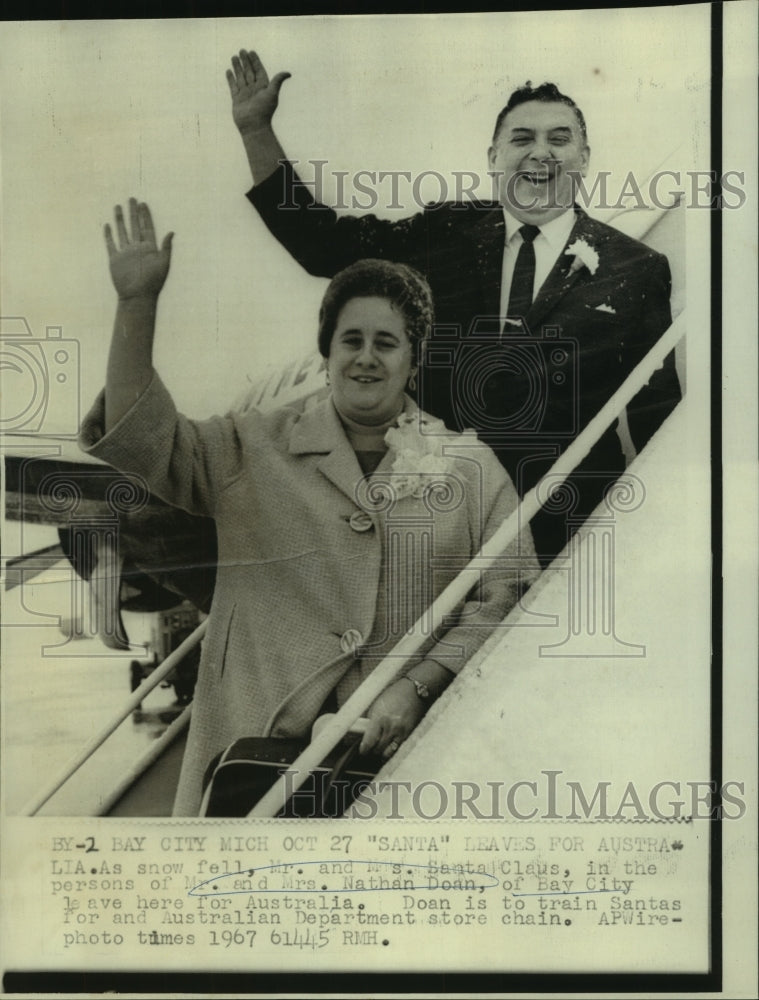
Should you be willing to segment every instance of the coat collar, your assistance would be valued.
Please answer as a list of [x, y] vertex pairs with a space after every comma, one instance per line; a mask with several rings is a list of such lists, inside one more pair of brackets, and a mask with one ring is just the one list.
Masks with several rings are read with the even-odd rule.
[[[356, 501], [356, 490], [359, 483], [366, 478], [341, 423], [331, 397], [328, 397], [305, 409], [293, 427], [289, 442], [289, 452], [294, 455], [307, 454], [320, 454], [324, 456], [316, 462], [318, 470], [352, 500]], [[419, 411], [415, 403], [406, 395], [404, 403], [404, 414], [415, 416]], [[381, 465], [389, 459], [386, 454]]]
[[329, 453], [348, 443], [330, 395], [308, 404], [293, 426], [290, 436], [288, 449], [291, 454], [322, 453]]

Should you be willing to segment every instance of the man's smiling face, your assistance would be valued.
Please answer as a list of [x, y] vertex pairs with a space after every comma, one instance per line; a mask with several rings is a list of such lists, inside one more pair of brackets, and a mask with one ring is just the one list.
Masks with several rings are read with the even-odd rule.
[[528, 101], [518, 105], [507, 114], [488, 153], [489, 169], [497, 175], [498, 197], [505, 208], [521, 222], [539, 225], [557, 217], [573, 204], [577, 175], [584, 177], [588, 167], [590, 151], [584, 140], [580, 124], [573, 108], [560, 102]]

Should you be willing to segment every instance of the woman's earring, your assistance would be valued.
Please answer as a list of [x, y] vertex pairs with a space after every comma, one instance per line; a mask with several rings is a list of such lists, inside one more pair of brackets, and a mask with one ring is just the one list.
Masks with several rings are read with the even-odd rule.
[[416, 380], [416, 369], [411, 371], [410, 376], [408, 380], [408, 388], [413, 391], [415, 391], [417, 387]]
[[325, 379], [326, 385], [328, 388], [331, 384], [329, 370], [325, 370]]

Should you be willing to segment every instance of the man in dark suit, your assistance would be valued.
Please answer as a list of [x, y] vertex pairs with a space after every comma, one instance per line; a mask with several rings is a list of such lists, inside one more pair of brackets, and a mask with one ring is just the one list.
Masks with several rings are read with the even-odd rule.
[[[577, 183], [587, 173], [590, 153], [584, 116], [575, 103], [552, 84], [518, 89], [498, 116], [488, 156], [488, 166], [496, 179], [498, 200], [437, 204], [401, 221], [341, 216], [316, 202], [287, 159], [270, 125], [286, 72], [269, 79], [256, 53], [241, 51], [227, 73], [234, 117], [247, 153], [255, 187], [247, 195], [273, 234], [310, 274], [329, 277], [360, 257], [381, 257], [411, 264], [427, 276], [435, 299], [436, 329], [427, 346], [418, 391], [420, 405], [457, 430], [472, 426], [495, 451], [522, 495], [533, 487], [670, 325], [670, 267], [664, 256], [588, 216], [573, 202]], [[549, 500], [531, 523], [540, 562], [547, 565], [626, 467], [616, 427], [608, 429], [562, 490]], [[627, 409], [631, 440], [640, 450], [681, 397], [672, 354]]]

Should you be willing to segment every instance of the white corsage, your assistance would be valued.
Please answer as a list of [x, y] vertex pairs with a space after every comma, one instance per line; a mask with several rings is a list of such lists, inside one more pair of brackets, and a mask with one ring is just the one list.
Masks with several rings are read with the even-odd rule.
[[596, 250], [581, 238], [576, 240], [565, 250], [565, 254], [570, 255], [574, 255], [574, 259], [570, 267], [570, 274], [574, 273], [583, 266], [587, 267], [591, 275], [595, 274], [599, 264], [599, 256]]
[[443, 455], [444, 444], [451, 442], [451, 435], [441, 420], [402, 413], [396, 426], [390, 428], [385, 435], [387, 446], [396, 454], [391, 468], [392, 476], [391, 483], [396, 499], [410, 496], [421, 498], [437, 477], [443, 477], [454, 469], [455, 457]]

